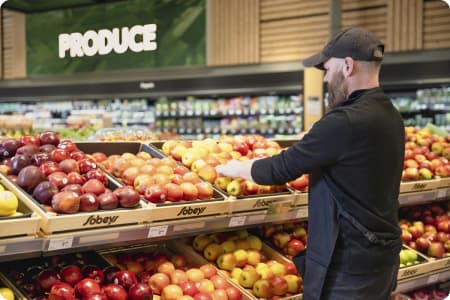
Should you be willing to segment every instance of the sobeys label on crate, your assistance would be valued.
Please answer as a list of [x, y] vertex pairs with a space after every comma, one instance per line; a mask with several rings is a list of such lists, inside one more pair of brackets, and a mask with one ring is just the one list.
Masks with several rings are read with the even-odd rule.
[[189, 216], [193, 215], [198, 216], [204, 213], [205, 212], [207, 207], [201, 207], [193, 208], [190, 206], [185, 206], [178, 212], [177, 216]]
[[278, 200], [272, 200], [258, 199], [253, 206], [253, 208], [263, 208], [267, 207], [277, 201]]
[[95, 215], [92, 215], [87, 218], [87, 220], [81, 225], [84, 226], [103, 225], [110, 225], [114, 224], [118, 220], [119, 216], [107, 216], [103, 217], [99, 215], [93, 216]]
[[401, 278], [408, 277], [415, 275], [418, 271], [418, 268], [409, 268], [407, 269], [400, 273], [402, 274], [400, 276]]
[[412, 189], [415, 190], [421, 190], [426, 188], [427, 187], [427, 183], [416, 183], [414, 184]]

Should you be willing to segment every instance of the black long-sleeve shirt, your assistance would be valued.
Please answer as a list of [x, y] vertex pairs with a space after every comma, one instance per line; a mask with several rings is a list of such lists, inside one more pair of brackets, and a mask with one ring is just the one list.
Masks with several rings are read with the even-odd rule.
[[[350, 213], [363, 225], [380, 236], [399, 240], [398, 215], [398, 198], [404, 155], [404, 129], [401, 116], [380, 88], [354, 91], [349, 99], [322, 117], [302, 139], [286, 150], [273, 157], [255, 161], [251, 171], [252, 178], [259, 184], [280, 184], [294, 179], [304, 173], [310, 173], [309, 206], [309, 231], [308, 249], [324, 247], [315, 241], [323, 238], [311, 234], [321, 234], [327, 229], [318, 227], [334, 226], [317, 220], [323, 217], [320, 206], [333, 205], [332, 195], [341, 203], [343, 208]], [[335, 257], [339, 254], [339, 248], [352, 248], [351, 242], [359, 243], [362, 241], [342, 241], [353, 234], [345, 231], [351, 230], [340, 223], [341, 228], [335, 249], [328, 249], [336, 252], [333, 260], [343, 260]], [[358, 260], [358, 254], [367, 255], [367, 249], [353, 249], [354, 259]], [[324, 182], [331, 195], [324, 193]]]

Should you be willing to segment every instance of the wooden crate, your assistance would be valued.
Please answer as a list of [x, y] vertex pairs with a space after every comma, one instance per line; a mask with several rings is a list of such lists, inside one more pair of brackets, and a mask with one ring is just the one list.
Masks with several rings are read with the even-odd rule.
[[450, 187], [450, 177], [444, 177], [439, 179], [439, 186], [437, 187], [442, 188]]
[[399, 269], [397, 277], [397, 280], [400, 280], [415, 276], [420, 275], [427, 273], [432, 270], [432, 265], [428, 262], [430, 261], [426, 256], [419, 252], [414, 250], [407, 246], [403, 245], [403, 248], [411, 250], [417, 253], [419, 261], [419, 263], [414, 265], [408, 266], [403, 267]]
[[230, 204], [230, 212], [234, 214], [234, 213], [238, 213], [260, 211], [267, 211], [267, 214], [285, 213], [293, 206], [296, 199], [296, 194], [289, 192], [279, 194], [257, 195], [254, 196], [230, 197], [229, 196], [228, 201]]
[[[148, 215], [147, 222], [154, 222], [178, 220], [189, 218], [221, 215], [230, 213], [230, 206], [229, 202], [225, 201], [225, 196], [217, 189], [213, 185], [214, 190], [213, 199], [176, 202], [170, 202], [157, 204], [146, 202], [146, 206], [150, 209], [152, 213]], [[121, 154], [127, 152], [135, 154], [141, 151], [149, 153], [152, 157], [161, 158], [167, 157], [161, 151], [152, 145], [148, 145], [134, 142], [124, 142], [93, 143], [85, 142], [83, 143], [76, 143], [79, 149], [87, 153], [102, 152], [108, 155], [117, 154]], [[113, 179], [115, 183], [121, 186], [125, 185], [118, 178], [114, 177]]]
[[[100, 210], [92, 212], [81, 212], [73, 214], [59, 214], [46, 211], [42, 205], [22, 189], [0, 173], [0, 181], [7, 189], [12, 191], [22, 199], [26, 205], [30, 207], [35, 213], [41, 217], [40, 222], [40, 227], [43, 232], [48, 233], [53, 233], [66, 231], [83, 230], [95, 228], [144, 223], [149, 218], [151, 211], [147, 206], [145, 202], [141, 200], [137, 208], [119, 208], [112, 210]], [[108, 175], [109, 187], [113, 190], [119, 186], [113, 184], [111, 179]]]
[[[17, 194], [15, 193], [19, 201], [19, 206], [18, 211], [23, 213], [23, 216], [7, 217], [0, 217], [0, 238], [11, 237], [15, 236], [28, 235], [33, 235], [39, 231], [39, 226], [41, 218], [26, 204], [26, 200], [23, 199], [24, 195]], [[0, 183], [7, 179], [3, 176], [0, 176]]]
[[425, 180], [409, 181], [401, 182], [400, 187], [400, 193], [404, 193], [421, 191], [437, 189], [439, 187], [440, 183], [440, 179], [433, 179], [429, 180]]
[[[195, 260], [202, 264], [210, 263], [193, 249], [192, 247], [180, 241], [173, 240], [167, 242], [178, 251], [184, 253], [188, 257], [194, 257]], [[268, 259], [273, 259], [281, 263], [287, 263], [291, 261], [278, 252], [267, 245], [263, 243], [262, 247], [261, 252], [265, 253]], [[259, 299], [250, 292], [241, 286], [232, 281], [229, 281], [232, 285], [240, 289], [243, 295], [242, 299], [253, 300]], [[279, 298], [281, 300], [297, 300], [302, 299], [302, 294], [297, 294], [292, 296]], [[217, 273], [221, 274], [222, 272], [219, 268]]]

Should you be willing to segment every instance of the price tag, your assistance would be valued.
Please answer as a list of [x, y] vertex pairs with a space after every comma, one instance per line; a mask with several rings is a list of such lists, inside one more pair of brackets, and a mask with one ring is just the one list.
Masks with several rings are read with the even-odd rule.
[[228, 227], [234, 227], [241, 226], [245, 225], [246, 217], [247, 216], [236, 216], [238, 217], [233, 217], [230, 219]]
[[297, 210], [296, 214], [296, 218], [298, 219], [303, 218], [307, 218], [308, 216], [308, 210], [305, 206], [305, 208], [301, 208]]
[[168, 225], [164, 225], [162, 226], [158, 226], [152, 227], [149, 229], [148, 236], [146, 237], [150, 238], [155, 237], [159, 237], [166, 236], [167, 234], [168, 229]]
[[48, 251], [71, 248], [73, 243], [74, 238], [73, 236], [71, 237], [61, 238], [55, 239], [51, 239], [49, 242]]
[[266, 216], [265, 214], [259, 214], [257, 215], [252, 215], [248, 217], [248, 223], [253, 224], [253, 223], [257, 223], [261, 222], [265, 220]]
[[439, 279], [439, 275], [441, 274], [437, 273], [439, 274], [434, 274], [429, 276], [427, 280], [427, 284], [429, 284], [437, 282]]
[[198, 229], [201, 229], [205, 227], [205, 222], [195, 222], [197, 223], [192, 223], [175, 225], [173, 229], [174, 232], [181, 231], [190, 231]]
[[437, 199], [444, 198], [446, 197], [447, 193], [447, 189], [439, 189], [437, 192], [437, 197], [436, 197]]

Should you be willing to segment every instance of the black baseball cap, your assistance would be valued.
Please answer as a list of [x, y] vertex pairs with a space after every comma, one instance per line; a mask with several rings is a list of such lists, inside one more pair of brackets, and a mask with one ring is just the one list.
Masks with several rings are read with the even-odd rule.
[[366, 29], [359, 27], [353, 27], [341, 31], [329, 40], [321, 52], [303, 60], [303, 65], [306, 67], [314, 67], [324, 70], [323, 65], [325, 61], [332, 57], [339, 58], [351, 57], [355, 60], [366, 61], [380, 61], [383, 59], [384, 51], [384, 44], [374, 35]]

